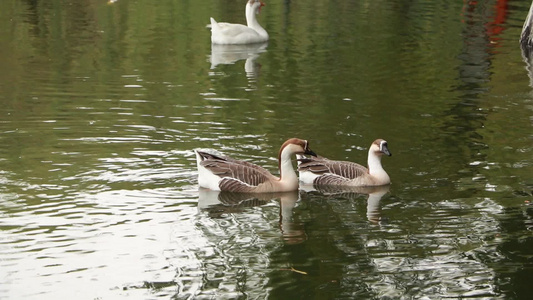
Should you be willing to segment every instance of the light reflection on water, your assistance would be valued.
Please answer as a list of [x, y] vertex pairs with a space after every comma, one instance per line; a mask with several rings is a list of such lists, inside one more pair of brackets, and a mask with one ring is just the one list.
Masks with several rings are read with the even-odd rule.
[[[125, 284], [139, 282], [139, 275], [143, 274], [152, 278], [174, 278], [174, 272], [166, 273], [167, 263], [160, 247], [167, 247], [171, 239], [171, 224], [180, 219], [186, 220], [191, 218], [196, 212], [193, 206], [175, 204], [184, 201], [172, 196], [173, 192], [168, 190], [143, 192], [113, 190], [77, 196], [69, 200], [62, 195], [47, 197], [41, 194], [40, 199], [50, 198], [45, 202], [26, 206], [2, 221], [2, 225], [9, 238], [3, 241], [2, 255], [10, 258], [3, 261], [4, 282], [9, 283], [12, 291], [19, 291], [18, 297], [40, 297], [73, 296], [72, 281], [82, 280], [85, 287], [75, 289], [79, 295], [90, 295], [94, 298], [106, 295], [112, 289], [121, 290]], [[38, 289], [24, 289], [27, 279], [41, 287]]]

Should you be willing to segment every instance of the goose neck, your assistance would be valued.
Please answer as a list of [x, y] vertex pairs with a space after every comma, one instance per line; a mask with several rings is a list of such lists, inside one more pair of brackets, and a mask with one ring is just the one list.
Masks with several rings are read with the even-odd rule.
[[369, 173], [371, 174], [375, 174], [383, 172], [385, 172], [382, 166], [381, 161], [381, 156], [374, 154], [371, 149], [369, 152], [368, 159], [368, 165]]
[[260, 5], [259, 2], [254, 3], [256, 4], [252, 4], [248, 3], [246, 6], [246, 14], [247, 26], [257, 31], [257, 32], [262, 34], [264, 31], [266, 35], [266, 31], [264, 29], [259, 23], [257, 19], [257, 6]]
[[368, 170], [371, 177], [374, 181], [373, 184], [376, 185], [382, 185], [389, 184], [390, 182], [390, 178], [386, 171], [383, 168], [381, 162], [381, 156], [374, 153], [369, 153], [368, 162]]
[[291, 157], [293, 153], [286, 147], [280, 152], [279, 156], [279, 160], [280, 180], [283, 181], [296, 181], [296, 183], [298, 179], [293, 166], [292, 162]]

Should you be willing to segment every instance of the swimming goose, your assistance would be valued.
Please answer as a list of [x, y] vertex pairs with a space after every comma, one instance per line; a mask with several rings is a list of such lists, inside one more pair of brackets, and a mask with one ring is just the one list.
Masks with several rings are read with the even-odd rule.
[[258, 23], [256, 16], [260, 12], [261, 7], [265, 5], [262, 1], [256, 0], [248, 0], [245, 11], [246, 15], [247, 25], [219, 22], [221, 23], [216, 22], [213, 18], [210, 18], [212, 35], [211, 36], [211, 40], [213, 44], [247, 44], [264, 42], [268, 40], [269, 36], [265, 29]]
[[196, 154], [198, 171], [198, 181], [200, 186], [211, 190], [237, 192], [255, 193], [278, 192], [294, 191], [298, 189], [298, 178], [292, 165], [291, 156], [295, 154], [305, 154], [315, 156], [317, 155], [309, 149], [308, 141], [295, 138], [286, 141], [281, 147], [278, 156], [280, 174], [279, 178], [273, 175], [265, 169], [257, 165], [247, 162], [209, 153], [203, 151], [195, 150]]
[[532, 51], [533, 49], [533, 1], [532, 3], [529, 10], [529, 11], [525, 20], [523, 26], [519, 42], [523, 51]]
[[327, 185], [348, 186], [377, 186], [390, 184], [390, 178], [381, 165], [381, 156], [385, 155], [391, 156], [386, 140], [378, 139], [371, 144], [368, 154], [368, 168], [352, 162], [331, 160], [321, 157], [316, 157], [307, 158], [301, 155], [297, 155], [299, 163], [298, 168], [300, 179], [304, 184]]

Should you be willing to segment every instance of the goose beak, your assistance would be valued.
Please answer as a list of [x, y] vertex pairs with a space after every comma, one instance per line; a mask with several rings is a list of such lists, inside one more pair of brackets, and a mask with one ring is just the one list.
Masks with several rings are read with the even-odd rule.
[[305, 150], [304, 154], [309, 155], [316, 157], [317, 157], [317, 154], [313, 152], [313, 151], [309, 149], [305, 149]]
[[388, 148], [386, 144], [382, 146], [381, 152], [387, 155], [388, 156], [392, 156], [392, 155]]

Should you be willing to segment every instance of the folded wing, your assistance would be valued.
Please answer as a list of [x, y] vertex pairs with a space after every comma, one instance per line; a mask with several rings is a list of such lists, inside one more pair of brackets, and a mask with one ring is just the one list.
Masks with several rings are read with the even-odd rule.
[[230, 191], [247, 192], [265, 183], [267, 183], [273, 180], [278, 180], [280, 179], [274, 176], [267, 170], [257, 165], [245, 161], [237, 160], [231, 158], [200, 151], [197, 151], [202, 158], [201, 165], [210, 171], [215, 175], [222, 178], [219, 185], [222, 190]]
[[327, 158], [319, 157], [317, 158], [308, 158], [300, 159], [300, 163], [298, 167], [298, 171], [308, 171], [320, 175], [326, 174], [328, 173], [334, 175], [341, 176], [347, 179], [354, 179], [363, 175], [368, 174], [368, 169], [365, 167], [356, 163], [345, 161], [336, 161], [325, 159]]

